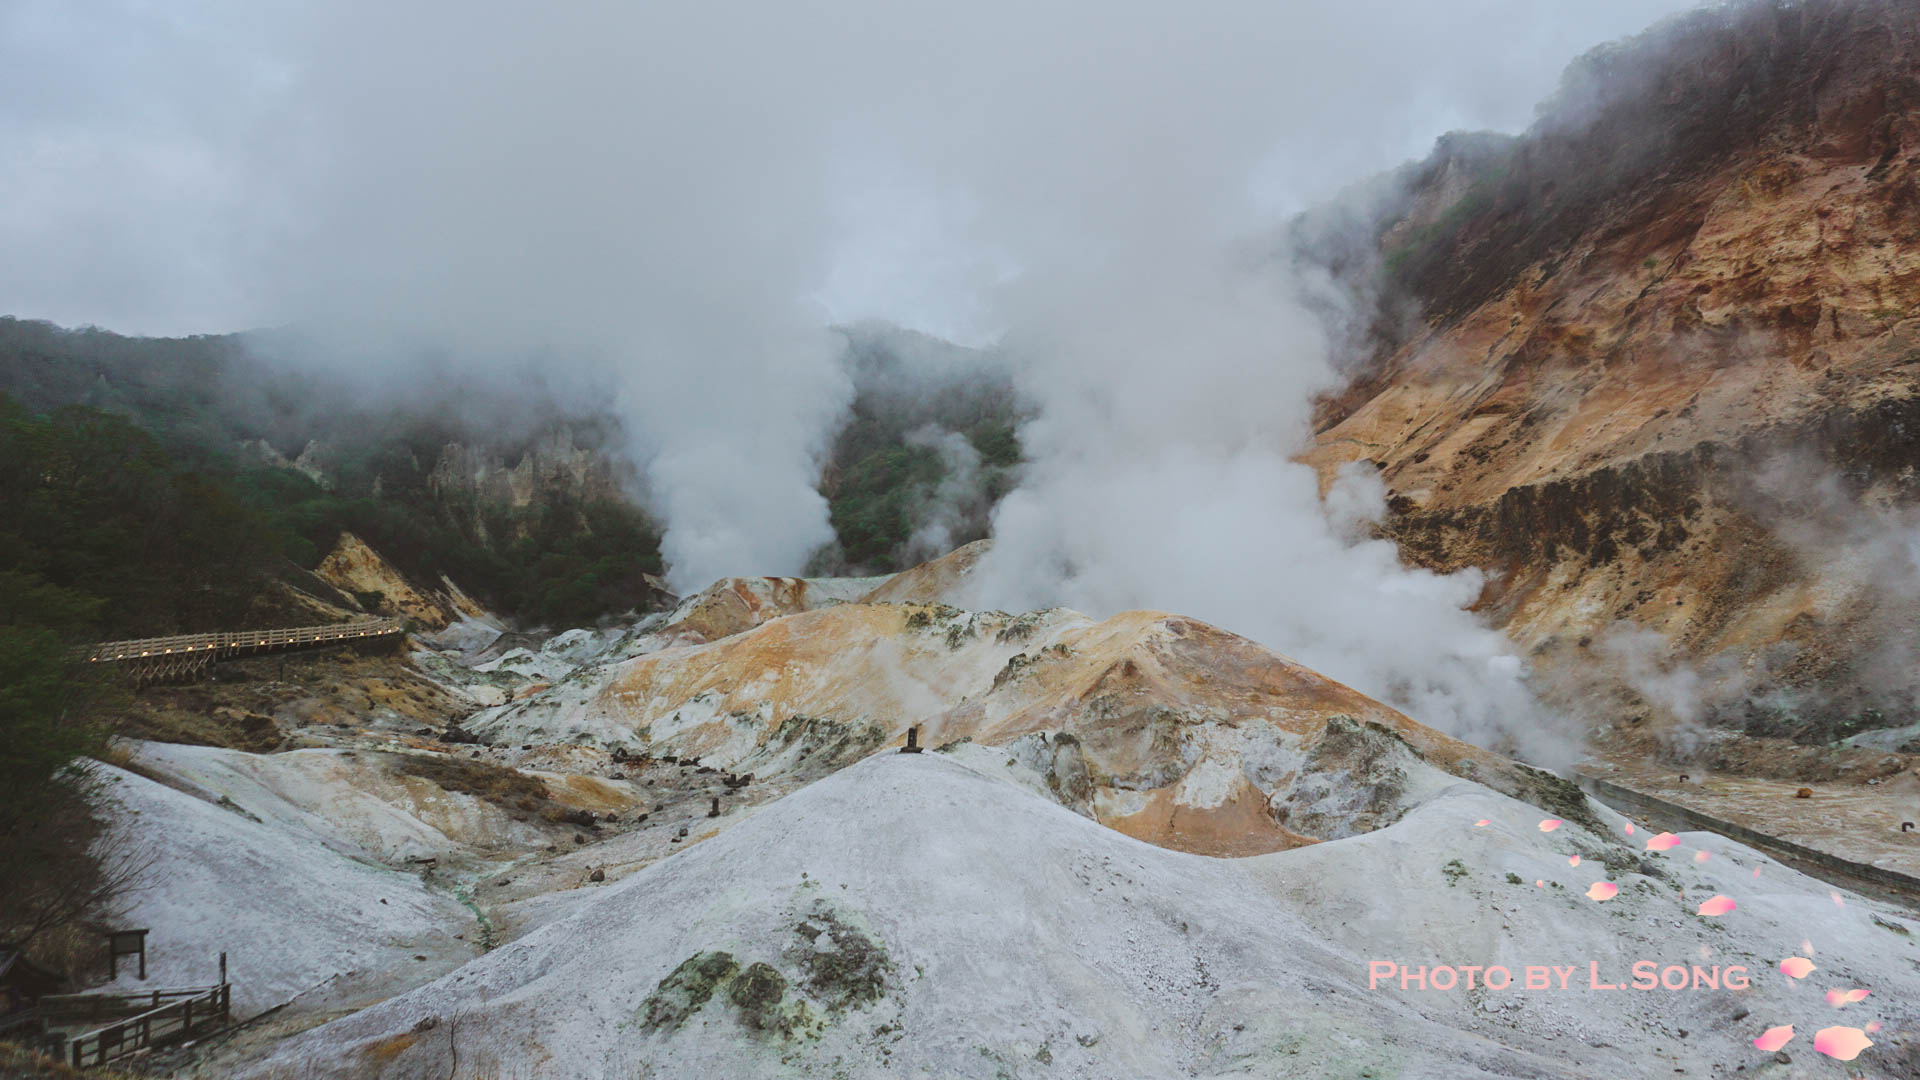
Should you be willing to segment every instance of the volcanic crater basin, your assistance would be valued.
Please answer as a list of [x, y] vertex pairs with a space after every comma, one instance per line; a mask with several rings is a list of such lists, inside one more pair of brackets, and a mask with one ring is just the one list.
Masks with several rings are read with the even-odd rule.
[[[1578, 1077], [1722, 1074], [1773, 1066], [1750, 1042], [1767, 1028], [1792, 1022], [1805, 1037], [1790, 1046], [1797, 1061], [1812, 1060], [1811, 1033], [1826, 1025], [1880, 1023], [1855, 1075], [1912, 1077], [1920, 1038], [1920, 921], [1800, 875], [1738, 844], [1702, 833], [1655, 853], [1610, 810], [1545, 831], [1542, 810], [1463, 779], [1432, 793], [1396, 822], [1371, 832], [1278, 853], [1226, 860], [1155, 847], [1104, 827], [951, 755], [882, 753], [815, 782], [706, 842], [639, 870], [546, 926], [420, 988], [292, 1039], [237, 1073], [244, 1077], [1171, 1077], [1269, 1076]], [[1658, 992], [1590, 990], [1578, 978], [1563, 992], [1405, 990], [1368, 984], [1369, 964], [1570, 964], [1619, 973], [1644, 960], [1750, 968], [1750, 987]], [[1775, 969], [1805, 943], [1815, 948], [1818, 976], [1798, 983]], [[1827, 984], [1871, 989], [1868, 999], [1836, 1012], [1820, 998]], [[1733, 897], [1738, 909], [1713, 918], [1696, 911], [1712, 895]], [[1604, 878], [1620, 886], [1616, 898], [1595, 902], [1585, 891]]]

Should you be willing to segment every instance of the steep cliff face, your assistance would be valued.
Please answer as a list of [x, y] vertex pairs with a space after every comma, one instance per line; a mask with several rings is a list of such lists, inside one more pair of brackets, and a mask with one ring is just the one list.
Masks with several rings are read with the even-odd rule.
[[[482, 535], [512, 518], [529, 521], [540, 510], [605, 501], [628, 502], [637, 486], [635, 468], [612, 441], [621, 437], [603, 417], [554, 422], [526, 439], [497, 441], [440, 437], [431, 424], [376, 440], [374, 451], [351, 439], [310, 441], [290, 460], [262, 438], [244, 448], [264, 464], [299, 471], [326, 489], [354, 495], [424, 495]], [[506, 542], [518, 537], [511, 535], [496, 538]]]
[[[1390, 490], [1387, 533], [1426, 566], [1493, 570], [1481, 603], [1557, 678], [1590, 669], [1598, 651], [1648, 639], [1621, 632], [1621, 620], [1659, 632], [1695, 665], [1716, 656], [1724, 666], [1655, 704], [1688, 717], [1720, 707], [1809, 735], [1913, 703], [1912, 676], [1894, 673], [1913, 599], [1886, 580], [1914, 563], [1873, 553], [1900, 545], [1920, 457], [1920, 142], [1920, 7], [1892, 0], [1846, 0], [1817, 4], [1759, 3], [1700, 13], [1584, 59], [1525, 137], [1444, 139], [1432, 160], [1403, 174], [1404, 191], [1372, 225], [1372, 253], [1388, 310], [1417, 318], [1380, 322], [1353, 385], [1325, 406], [1311, 460], [1327, 478], [1348, 462], [1370, 462]], [[1766, 710], [1748, 705], [1760, 691], [1774, 692]]]
[[462, 499], [524, 510], [541, 500], [565, 497], [577, 502], [623, 499], [632, 488], [634, 469], [621, 458], [599, 447], [579, 445], [571, 429], [563, 427], [543, 435], [511, 461], [500, 451], [455, 442], [446, 445], [426, 476], [429, 489], [444, 499]]

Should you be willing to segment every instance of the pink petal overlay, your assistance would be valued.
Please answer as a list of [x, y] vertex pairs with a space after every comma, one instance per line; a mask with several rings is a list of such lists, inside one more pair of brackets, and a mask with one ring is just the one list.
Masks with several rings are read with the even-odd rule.
[[1710, 853], [1704, 850], [1696, 852], [1694, 859], [1697, 862], [1706, 862], [1710, 857]]
[[1537, 888], [1544, 888], [1544, 881], [1541, 879], [1536, 879], [1535, 883]]
[[1831, 891], [1830, 895], [1833, 902], [1836, 906], [1844, 906], [1844, 898], [1836, 891]]
[[1759, 1037], [1753, 1040], [1753, 1045], [1765, 1052], [1771, 1052], [1779, 1050], [1794, 1038], [1794, 1026], [1790, 1024], [1769, 1028]]
[[1780, 963], [1779, 970], [1790, 977], [1796, 979], [1804, 978], [1808, 974], [1817, 969], [1811, 960], [1801, 957], [1790, 957], [1785, 959]]
[[1755, 877], [1759, 876], [1762, 867], [1755, 866], [1752, 872], [1751, 876]]
[[1586, 895], [1597, 902], [1602, 902], [1612, 898], [1618, 893], [1618, 886], [1612, 882], [1601, 881], [1595, 883], [1587, 890]]
[[1484, 818], [1475, 822], [1475, 827], [1483, 827], [1490, 824], [1490, 819], [1484, 819]]
[[1840, 1008], [1846, 1004], [1845, 997], [1846, 992], [1838, 988], [1831, 988], [1825, 992], [1825, 1000], [1831, 1007]]
[[1864, 1025], [1864, 1030], [1869, 1034], [1878, 1032], [1881, 1028], [1881, 1024], [1877, 1021], [1871, 1021]]
[[1816, 1051], [1840, 1061], [1851, 1061], [1864, 1050], [1874, 1045], [1859, 1028], [1835, 1026], [1823, 1029], [1816, 1033], [1814, 1047]]
[[1662, 832], [1648, 840], [1646, 846], [1647, 850], [1660, 851], [1668, 850], [1680, 844], [1680, 840], [1676, 835], [1669, 832]]
[[1539, 824], [1540, 831], [1545, 832], [1550, 832], [1555, 830], [1563, 823], [1561, 819], [1543, 819]]
[[1578, 867], [1581, 862], [1581, 856], [1577, 855], [1570, 856], [1569, 861], [1570, 867]]
[[1812, 945], [1809, 939], [1803, 939], [1801, 951], [1809, 957], [1817, 955], [1816, 951]]
[[1636, 828], [1630, 823], [1625, 824], [1625, 835], [1632, 835]]
[[1717, 895], [1699, 905], [1698, 914], [1703, 916], [1716, 917], [1737, 909], [1737, 903], [1724, 895]]

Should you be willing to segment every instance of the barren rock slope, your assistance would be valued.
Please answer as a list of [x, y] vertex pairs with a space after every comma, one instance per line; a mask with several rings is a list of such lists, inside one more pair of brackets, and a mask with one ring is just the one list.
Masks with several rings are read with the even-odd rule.
[[1724, 654], [1761, 669], [1747, 680], [1807, 691], [1803, 711], [1845, 718], [1877, 704], [1858, 674], [1915, 604], [1863, 535], [1910, 525], [1920, 408], [1920, 8], [1903, 0], [1844, 0], [1832, 3], [1727, 5], [1598, 53], [1575, 68], [1535, 129], [1517, 140], [1451, 138], [1409, 178], [1408, 195], [1377, 226], [1383, 282], [1422, 315], [1410, 332], [1396, 332], [1354, 386], [1327, 407], [1312, 459], [1328, 475], [1345, 462], [1371, 462], [1391, 490], [1390, 533], [1414, 561], [1448, 569], [1477, 564], [1494, 572], [1482, 605], [1551, 671], [1591, 665], [1593, 640], [1620, 619], [1658, 631], [1695, 659]]

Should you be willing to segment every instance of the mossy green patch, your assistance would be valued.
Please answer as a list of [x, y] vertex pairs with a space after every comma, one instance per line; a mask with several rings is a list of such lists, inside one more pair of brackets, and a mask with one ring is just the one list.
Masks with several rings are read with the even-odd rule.
[[676, 1029], [708, 1002], [718, 989], [740, 971], [738, 961], [729, 953], [722, 951], [702, 951], [691, 956], [660, 982], [640, 1005], [639, 1018], [642, 1028], [650, 1032]]
[[754, 962], [745, 968], [732, 982], [727, 991], [728, 1000], [739, 1010], [740, 1019], [744, 1026], [756, 1031], [777, 1030], [782, 1026], [782, 1007], [789, 981], [780, 972], [764, 962]]
[[893, 966], [883, 946], [875, 939], [842, 921], [836, 914], [819, 906], [794, 929], [799, 940], [788, 955], [804, 973], [806, 991], [829, 1010], [843, 1010], [870, 1004], [883, 996]]

